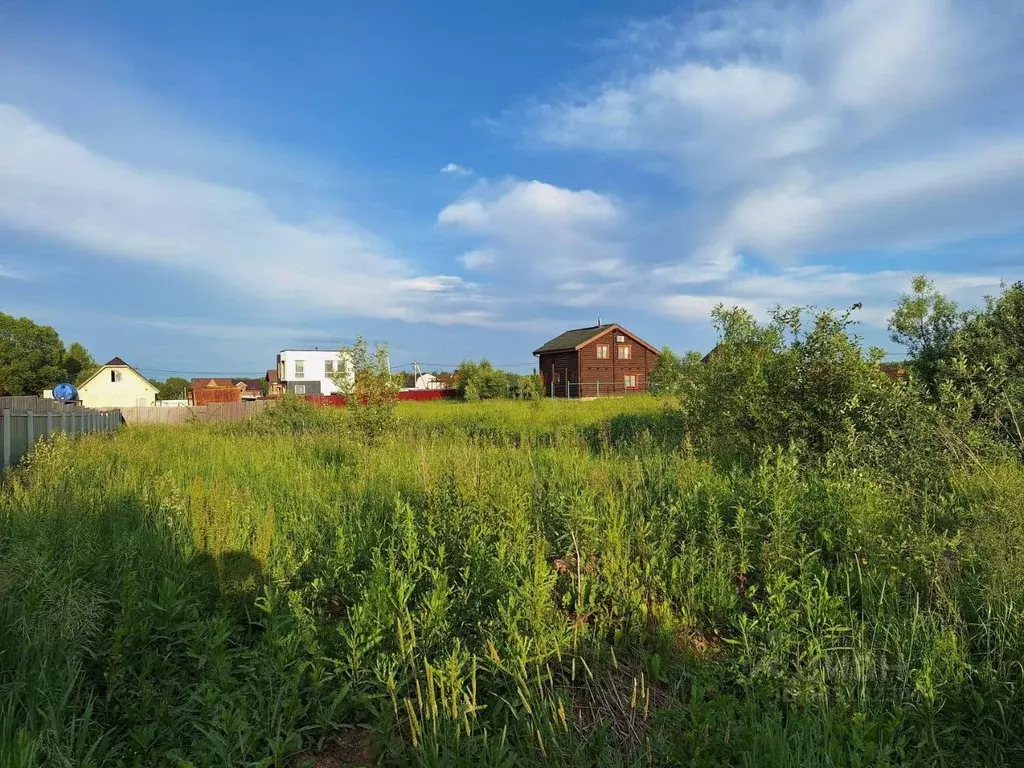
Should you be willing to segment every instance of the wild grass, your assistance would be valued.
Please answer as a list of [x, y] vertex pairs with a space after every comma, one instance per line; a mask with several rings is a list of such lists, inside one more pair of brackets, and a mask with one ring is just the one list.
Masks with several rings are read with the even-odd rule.
[[224, 426], [153, 427], [41, 444], [0, 493], [0, 766], [286, 766], [337, 743], [370, 743], [359, 757], [390, 765], [950, 765], [1015, 765], [1024, 762], [1024, 586], [1018, 576], [1024, 563], [1024, 469], [1012, 463], [962, 469], [934, 491], [894, 488], [891, 478], [845, 462], [804, 463], [793, 450], [767, 449], [752, 467], [725, 465], [688, 447], [677, 415], [654, 400], [640, 397], [581, 402], [403, 403], [397, 431], [368, 445], [351, 435], [339, 410]]

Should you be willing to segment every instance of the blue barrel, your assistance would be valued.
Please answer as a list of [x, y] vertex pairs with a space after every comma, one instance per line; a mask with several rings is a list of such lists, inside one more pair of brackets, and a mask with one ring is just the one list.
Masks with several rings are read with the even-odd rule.
[[55, 400], [66, 402], [78, 400], [78, 391], [76, 387], [69, 383], [61, 383], [53, 388], [52, 393]]

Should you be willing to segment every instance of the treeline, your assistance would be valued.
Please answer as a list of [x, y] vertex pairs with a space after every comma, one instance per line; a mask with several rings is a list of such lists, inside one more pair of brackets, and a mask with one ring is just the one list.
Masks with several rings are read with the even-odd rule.
[[950, 460], [968, 461], [986, 452], [1005, 450], [1020, 454], [1024, 445], [1024, 283], [1007, 285], [980, 308], [962, 310], [924, 277], [917, 277], [894, 309], [889, 324], [891, 339], [907, 348], [906, 376], [890, 376], [883, 367], [884, 350], [866, 347], [853, 331], [855, 306], [846, 312], [798, 308], [776, 309], [764, 324], [743, 309], [718, 306], [712, 316], [720, 342], [707, 356], [692, 352], [681, 358], [666, 348], [650, 380], [654, 393], [677, 396], [687, 424], [687, 440], [716, 455], [750, 463], [769, 446], [792, 448], [811, 457], [856, 457], [897, 470]]
[[157, 396], [158, 400], [174, 400], [187, 398], [187, 391], [190, 386], [190, 381], [182, 377], [172, 376], [164, 380], [153, 378], [149, 379], [150, 383], [157, 387], [158, 391]]
[[480, 361], [463, 361], [454, 372], [452, 381], [455, 388], [465, 400], [472, 401], [503, 398], [524, 399], [532, 400], [543, 397], [543, 387], [540, 377], [535, 374], [520, 374], [495, 368], [490, 362], [485, 359]]
[[37, 395], [61, 382], [80, 383], [86, 379], [99, 367], [86, 348], [78, 342], [73, 342], [66, 348], [55, 329], [50, 326], [40, 325], [25, 317], [19, 318], [0, 312], [0, 395]]
[[[101, 366], [81, 343], [75, 342], [66, 347], [54, 327], [38, 324], [26, 317], [17, 318], [0, 312], [0, 396], [40, 395], [63, 381], [80, 386]], [[185, 398], [189, 383], [187, 379], [180, 377], [170, 377], [166, 380], [149, 379], [158, 390], [160, 400]]]

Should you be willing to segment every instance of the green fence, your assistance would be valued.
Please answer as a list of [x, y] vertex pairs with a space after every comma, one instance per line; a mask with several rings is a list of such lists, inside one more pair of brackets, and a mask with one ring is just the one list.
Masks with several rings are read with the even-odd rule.
[[120, 411], [87, 409], [71, 406], [56, 406], [51, 402], [40, 400], [36, 403], [29, 402], [28, 398], [19, 398], [22, 402], [0, 409], [0, 465], [5, 470], [18, 462], [37, 440], [57, 432], [62, 432], [73, 435], [99, 431], [110, 431], [119, 428], [122, 421]]

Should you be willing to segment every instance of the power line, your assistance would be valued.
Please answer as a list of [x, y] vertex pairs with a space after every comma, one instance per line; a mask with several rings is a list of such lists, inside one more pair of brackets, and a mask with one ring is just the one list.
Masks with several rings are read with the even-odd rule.
[[[536, 366], [538, 362], [534, 361], [527, 363], [505, 364], [491, 364], [494, 368], [498, 368], [502, 369], [519, 367]], [[441, 364], [421, 362], [418, 364], [422, 367], [443, 368], [456, 369], [463, 363], [453, 364]], [[393, 369], [399, 369], [408, 367], [414, 365], [415, 361], [404, 364], [392, 366]]]
[[250, 373], [234, 371], [228, 372], [212, 372], [204, 370], [190, 370], [192, 371], [181, 370], [161, 369], [157, 368], [139, 367], [138, 370], [146, 372], [171, 373], [210, 376], [260, 377], [267, 375], [265, 370], [258, 373]]

